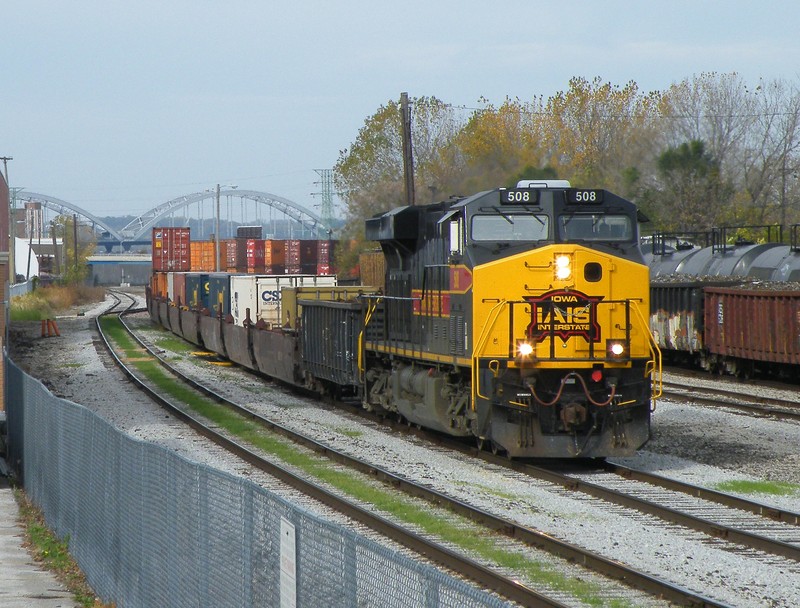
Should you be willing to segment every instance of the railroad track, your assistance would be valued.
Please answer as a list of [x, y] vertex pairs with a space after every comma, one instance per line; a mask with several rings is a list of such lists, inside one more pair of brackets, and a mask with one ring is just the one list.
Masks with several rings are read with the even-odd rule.
[[[296, 433], [226, 400], [214, 391], [189, 380], [196, 388], [220, 403], [239, 411], [275, 432], [288, 436], [319, 453], [389, 484], [413, 496], [422, 498], [436, 505], [445, 505], [450, 510], [510, 537], [568, 560], [579, 563], [607, 577], [623, 580], [631, 586], [677, 604], [693, 606], [721, 606], [726, 605], [683, 588], [600, 555], [499, 517], [410, 481], [402, 477], [336, 451], [327, 446]], [[367, 523], [376, 515], [366, 512], [353, 512], [352, 517], [452, 569], [467, 574], [482, 586], [489, 588], [525, 605], [562, 605], [556, 600], [546, 597], [507, 578], [440, 547], [425, 547], [428, 541], [379, 518], [375, 523]], [[308, 482], [262, 461], [261, 457], [239, 444], [219, 437], [198, 420], [171, 404], [167, 405], [176, 415], [197, 427], [199, 431], [224, 445], [252, 464], [265, 467], [274, 475], [342, 512], [350, 514], [354, 506], [321, 488], [305, 487]], [[564, 476], [561, 481], [549, 481], [572, 491], [578, 488], [585, 493], [591, 484]], [[485, 458], [502, 462], [507, 466], [527, 466], [494, 457], [487, 453], [482, 453]], [[161, 365], [169, 367], [160, 357]]]
[[[524, 606], [567, 608], [567, 604], [521, 584], [516, 580], [491, 569], [428, 538], [358, 505], [306, 477], [291, 472], [288, 468], [272, 462], [256, 451], [214, 429], [214, 424], [208, 424], [181, 405], [161, 396], [160, 391], [154, 387], [132, 367], [125, 364], [118, 354], [112, 341], [107, 336], [99, 316], [97, 327], [106, 348], [116, 363], [136, 386], [176, 417], [204, 436], [242, 459], [251, 465], [358, 522], [426, 557]], [[310, 440], [261, 417], [246, 409], [225, 399], [214, 391], [182, 375], [160, 358], [141, 341], [136, 341], [172, 373], [199, 392], [251, 419], [256, 419], [266, 428], [286, 436], [292, 436], [300, 443], [310, 445]], [[319, 445], [317, 449], [335, 460], [335, 454]], [[382, 478], [381, 472], [373, 469], [372, 474], [378, 478]], [[364, 463], [360, 463], [364, 470], [370, 467]]]
[[[794, 399], [758, 395], [748, 391], [743, 391], [742, 386], [738, 385], [734, 388], [726, 388], [721, 385], [725, 382], [720, 382], [718, 386], [703, 386], [695, 384], [686, 384], [686, 382], [663, 380], [664, 397], [678, 401], [683, 401], [715, 407], [729, 407], [755, 415], [767, 416], [790, 420], [800, 420], [800, 408], [797, 403], [800, 399], [800, 393]], [[695, 378], [693, 375], [686, 378]]]

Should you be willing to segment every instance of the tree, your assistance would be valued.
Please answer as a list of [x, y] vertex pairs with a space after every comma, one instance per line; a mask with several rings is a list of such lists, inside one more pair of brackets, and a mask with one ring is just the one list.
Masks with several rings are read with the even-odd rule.
[[746, 141], [755, 117], [754, 98], [737, 73], [722, 74], [707, 72], [672, 85], [662, 96], [661, 111], [669, 126], [663, 130], [667, 137], [667, 145], [674, 146], [687, 141], [703, 141], [706, 151], [714, 157], [731, 180], [738, 181], [740, 176], [742, 144]]
[[642, 95], [633, 81], [620, 88], [610, 83], [604, 83], [599, 77], [590, 82], [583, 78], [571, 78], [568, 91], [557, 93], [548, 99], [544, 114], [545, 126], [543, 135], [546, 139], [552, 165], [561, 176], [572, 181], [573, 185], [602, 188], [621, 191], [624, 184], [623, 171], [641, 164], [652, 163], [656, 155], [660, 138], [658, 130], [658, 110], [660, 103], [660, 93]]
[[755, 90], [755, 115], [743, 163], [744, 188], [749, 202], [757, 214], [758, 224], [774, 221], [785, 227], [790, 223], [792, 190], [796, 188], [797, 176], [800, 169], [800, 160], [797, 153], [800, 148], [800, 95], [796, 87], [789, 87], [781, 79], [766, 83], [762, 82]]
[[541, 99], [535, 99], [526, 105], [518, 100], [507, 99], [500, 107], [496, 108], [490, 104], [474, 112], [459, 134], [455, 144], [463, 160], [462, 177], [459, 184], [461, 191], [469, 193], [492, 188], [508, 182], [510, 177], [520, 173], [526, 168], [536, 168], [544, 166], [549, 161], [549, 152], [546, 148], [543, 136], [541, 114]]
[[667, 229], [683, 231], [689, 230], [696, 231], [708, 230], [717, 225], [722, 210], [732, 194], [732, 189], [722, 178], [718, 161], [705, 151], [705, 145], [703, 141], [693, 140], [668, 149], [659, 157], [657, 165], [662, 182], [661, 202], [665, 212], [661, 216], [668, 219], [669, 224], [662, 227]]
[[84, 283], [88, 276], [89, 270], [86, 259], [94, 252], [96, 245], [96, 238], [92, 230], [77, 223], [77, 216], [59, 215], [52, 221], [52, 229], [56, 237], [62, 239], [63, 247], [63, 259], [59, 261], [59, 265], [62, 270], [61, 279], [62, 283], [75, 284]]
[[[404, 190], [400, 104], [391, 100], [366, 120], [351, 148], [341, 151], [334, 169], [334, 181], [346, 208], [346, 221], [340, 237], [353, 245], [341, 248], [336, 260], [340, 268], [349, 269], [354, 266], [359, 252], [364, 248], [364, 220], [376, 214], [404, 204]], [[450, 192], [457, 175], [455, 168], [457, 156], [451, 146], [461, 126], [452, 107], [433, 97], [412, 98], [412, 132], [416, 191], [420, 194], [430, 192]]]

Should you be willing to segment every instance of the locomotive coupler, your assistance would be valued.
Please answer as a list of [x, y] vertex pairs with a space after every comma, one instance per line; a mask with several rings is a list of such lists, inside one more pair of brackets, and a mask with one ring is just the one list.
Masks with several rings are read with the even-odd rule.
[[568, 430], [583, 425], [586, 421], [588, 413], [585, 406], [576, 402], [570, 402], [562, 407], [560, 414], [560, 417], [565, 429]]

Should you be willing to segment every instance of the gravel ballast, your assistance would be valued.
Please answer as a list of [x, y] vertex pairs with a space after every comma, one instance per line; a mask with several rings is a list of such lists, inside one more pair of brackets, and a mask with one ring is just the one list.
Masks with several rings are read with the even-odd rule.
[[[235, 368], [213, 366], [189, 356], [181, 365], [237, 402], [245, 403], [281, 423], [322, 439], [335, 448], [368, 458], [377, 466], [393, 470], [490, 511], [599, 552], [735, 606], [780, 607], [800, 606], [800, 567], [796, 563], [754, 553], [732, 553], [716, 540], [621, 508], [538, 483], [503, 468], [474, 462], [430, 446], [423, 440], [388, 435], [386, 431], [351, 415], [287, 393], [284, 389]], [[714, 410], [662, 400], [653, 415], [653, 438], [638, 456], [618, 462], [708, 487], [735, 480], [800, 482], [799, 466], [800, 424], [751, 417], [733, 410]], [[136, 392], [105, 368], [96, 350], [88, 318], [104, 307], [100, 306], [84, 311], [87, 316], [57, 319], [62, 330], [59, 338], [39, 338], [37, 327], [12, 326], [12, 359], [30, 374], [41, 379], [52, 392], [93, 409], [126, 432], [141, 439], [163, 443], [193, 459], [234, 473], [248, 467], [212, 448]], [[758, 496], [757, 500], [783, 509], [798, 510], [798, 495], [784, 497]], [[150, 321], [142, 314], [136, 325], [146, 328]]]

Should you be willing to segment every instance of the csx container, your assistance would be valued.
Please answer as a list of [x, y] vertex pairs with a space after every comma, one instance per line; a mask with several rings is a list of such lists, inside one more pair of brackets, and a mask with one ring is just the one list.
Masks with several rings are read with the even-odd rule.
[[193, 273], [186, 273], [186, 304], [191, 310], [209, 309], [209, 273]]
[[291, 287], [313, 287], [336, 286], [336, 276], [294, 275], [276, 275], [270, 276], [248, 275], [232, 275], [230, 279], [230, 294], [229, 310], [235, 324], [244, 325], [248, 309], [250, 321], [254, 323], [262, 321], [272, 326], [280, 324], [281, 314], [281, 293], [284, 288]]
[[224, 316], [230, 314], [230, 286], [229, 282], [231, 277], [238, 276], [220, 272], [221, 273], [210, 273], [208, 280], [209, 288], [208, 307], [214, 317], [220, 315]]
[[155, 227], [152, 231], [152, 263], [154, 271], [190, 271], [191, 260], [190, 253], [190, 229], [183, 227]]

